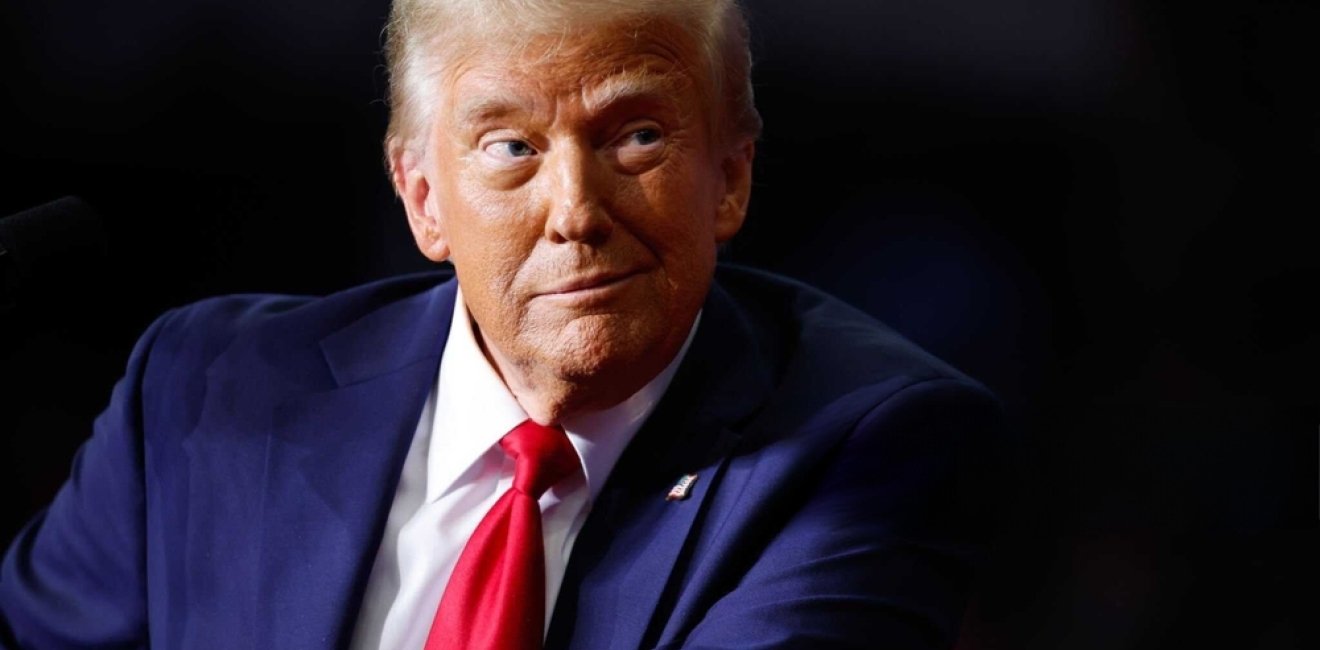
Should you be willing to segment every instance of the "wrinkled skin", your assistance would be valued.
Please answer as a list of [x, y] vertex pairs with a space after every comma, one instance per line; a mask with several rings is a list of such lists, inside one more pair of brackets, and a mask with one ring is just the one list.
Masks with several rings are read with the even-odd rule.
[[530, 417], [546, 425], [582, 411], [611, 407], [642, 387], [672, 360], [686, 338], [708, 290], [718, 244], [731, 238], [742, 225], [750, 189], [753, 142], [716, 132], [722, 122], [698, 48], [661, 20], [634, 24], [603, 25], [532, 40], [526, 47], [509, 52], [496, 37], [449, 60], [434, 78], [440, 99], [415, 142], [391, 148], [392, 175], [420, 250], [433, 261], [451, 259], [485, 353]]

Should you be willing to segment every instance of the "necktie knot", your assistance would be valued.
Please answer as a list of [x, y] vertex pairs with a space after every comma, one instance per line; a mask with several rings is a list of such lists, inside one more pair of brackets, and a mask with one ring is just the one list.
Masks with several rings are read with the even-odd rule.
[[579, 466], [577, 454], [562, 428], [543, 426], [529, 419], [513, 429], [500, 440], [500, 447], [516, 462], [513, 487], [537, 500], [552, 486], [575, 472]]

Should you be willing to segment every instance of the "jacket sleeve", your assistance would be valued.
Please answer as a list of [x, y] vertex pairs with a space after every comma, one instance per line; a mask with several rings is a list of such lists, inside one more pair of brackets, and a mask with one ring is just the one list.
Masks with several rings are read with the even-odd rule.
[[115, 386], [109, 405], [95, 421], [92, 435], [76, 453], [70, 476], [47, 509], [32, 520], [14, 539], [0, 566], [0, 644], [37, 648], [106, 648], [145, 647], [147, 643], [145, 583], [144, 490], [141, 391], [149, 357], [158, 336], [174, 312], [159, 318], [140, 339], [130, 357], [125, 375]]
[[735, 587], [715, 602], [681, 645], [685, 648], [885, 648], [890, 649], [949, 648], [955, 641], [976, 565], [983, 557], [1001, 505], [1006, 438], [999, 403], [981, 388], [961, 380], [933, 379], [912, 384], [875, 405], [817, 471], [814, 485], [801, 485], [806, 496], [783, 520]]

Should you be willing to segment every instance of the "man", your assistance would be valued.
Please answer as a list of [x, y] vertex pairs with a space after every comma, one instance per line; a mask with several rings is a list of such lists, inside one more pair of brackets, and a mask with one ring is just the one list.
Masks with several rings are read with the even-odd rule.
[[799, 284], [747, 270], [715, 270], [716, 247], [739, 231], [746, 211], [758, 118], [751, 102], [745, 29], [737, 7], [725, 0], [621, 2], [397, 1], [389, 25], [392, 121], [386, 143], [390, 174], [423, 255], [452, 262], [456, 275], [396, 278], [321, 299], [249, 296], [215, 299], [170, 312], [147, 331], [56, 502], [15, 540], [0, 574], [0, 604], [8, 644], [38, 647], [326, 648], [939, 647], [950, 645], [989, 523], [1000, 426], [995, 403], [983, 389], [856, 311]]

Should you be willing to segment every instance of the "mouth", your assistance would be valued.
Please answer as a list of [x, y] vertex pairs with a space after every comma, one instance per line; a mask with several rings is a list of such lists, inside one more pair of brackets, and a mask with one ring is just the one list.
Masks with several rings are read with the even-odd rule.
[[604, 295], [621, 288], [631, 280], [637, 277], [642, 272], [635, 270], [598, 272], [581, 275], [560, 282], [540, 295], [547, 297], [560, 297], [567, 298], [588, 297], [594, 295]]

